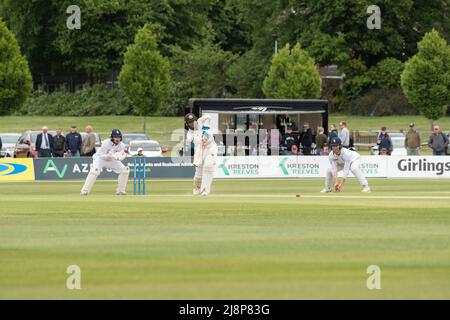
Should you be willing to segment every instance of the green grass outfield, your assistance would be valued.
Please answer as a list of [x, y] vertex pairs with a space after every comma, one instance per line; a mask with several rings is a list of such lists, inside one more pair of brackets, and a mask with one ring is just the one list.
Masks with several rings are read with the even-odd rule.
[[[322, 180], [219, 180], [214, 182], [214, 193], [207, 198], [190, 196], [191, 181], [149, 181], [149, 196], [114, 197], [115, 181], [98, 181], [89, 197], [78, 196], [82, 182], [54, 182], [0, 183], [0, 298], [63, 299], [119, 298], [158, 299], [384, 299], [450, 299], [450, 180], [399, 180], [371, 179], [372, 194], [362, 194], [355, 180], [350, 180], [342, 194], [320, 194]], [[77, 264], [81, 269], [81, 290], [66, 290], [66, 267]], [[378, 265], [381, 269], [381, 290], [367, 290], [368, 265]]]

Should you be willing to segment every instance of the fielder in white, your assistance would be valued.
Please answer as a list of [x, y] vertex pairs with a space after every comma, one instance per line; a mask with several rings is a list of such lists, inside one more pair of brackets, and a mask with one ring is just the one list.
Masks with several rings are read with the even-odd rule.
[[121, 161], [125, 159], [126, 155], [125, 150], [125, 146], [122, 141], [122, 135], [119, 129], [113, 129], [111, 135], [111, 139], [102, 143], [102, 145], [93, 156], [93, 164], [82, 189], [81, 190], [81, 195], [88, 195], [90, 192], [98, 176], [104, 168], [112, 169], [116, 173], [118, 173], [118, 185], [116, 191], [116, 195], [126, 195], [126, 187], [129, 175], [129, 168], [122, 163]]
[[[335, 192], [341, 192], [350, 171], [356, 177], [363, 188], [361, 192], [371, 192], [370, 188], [366, 179], [359, 168], [360, 164], [360, 155], [356, 152], [342, 147], [341, 139], [337, 138], [332, 138], [330, 142], [332, 149], [329, 155], [329, 160], [331, 164], [331, 168], [328, 168], [325, 181], [325, 188], [320, 192], [325, 193], [332, 192], [332, 182], [333, 184], [333, 188]], [[343, 177], [339, 183], [338, 172], [343, 170]]]
[[218, 149], [212, 133], [210, 130], [210, 124], [211, 118], [207, 115], [196, 120], [195, 114], [187, 114], [185, 118], [186, 123], [189, 129], [186, 136], [186, 142], [194, 145], [194, 159], [193, 163], [195, 167], [194, 185], [193, 192], [194, 195], [199, 195], [206, 196], [210, 193], [215, 169], [217, 153]]

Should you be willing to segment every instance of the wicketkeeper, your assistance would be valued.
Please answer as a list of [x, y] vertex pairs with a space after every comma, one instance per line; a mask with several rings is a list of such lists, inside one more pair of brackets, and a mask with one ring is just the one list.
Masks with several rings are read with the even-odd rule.
[[190, 113], [185, 116], [186, 123], [189, 129], [186, 137], [187, 143], [193, 144], [194, 148], [194, 159], [193, 163], [195, 167], [194, 185], [193, 192], [194, 195], [201, 195], [206, 196], [210, 193], [215, 169], [217, 153], [218, 150], [212, 133], [210, 130], [210, 124], [211, 118], [207, 115], [198, 119], [198, 121], [194, 115]]
[[90, 192], [97, 178], [101, 174], [102, 169], [106, 168], [111, 169], [118, 174], [118, 185], [116, 191], [116, 195], [126, 195], [126, 187], [129, 175], [129, 168], [120, 162], [126, 158], [125, 147], [122, 141], [122, 135], [120, 129], [113, 129], [110, 137], [111, 139], [102, 143], [102, 145], [93, 156], [93, 164], [82, 189], [81, 190], [81, 195], [88, 195]]
[[[333, 137], [330, 142], [332, 150], [329, 155], [329, 160], [332, 167], [327, 169], [325, 181], [325, 188], [321, 191], [322, 193], [335, 192], [341, 192], [350, 171], [356, 177], [363, 188], [361, 192], [369, 192], [371, 191], [369, 187], [368, 182], [359, 167], [360, 165], [360, 155], [356, 152], [342, 147], [342, 143], [340, 139], [336, 137]], [[338, 172], [343, 170], [343, 177], [339, 183]]]

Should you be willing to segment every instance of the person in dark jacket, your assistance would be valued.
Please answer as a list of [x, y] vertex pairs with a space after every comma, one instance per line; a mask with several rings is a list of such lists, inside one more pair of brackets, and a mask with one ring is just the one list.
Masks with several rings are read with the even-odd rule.
[[339, 138], [337, 137], [339, 136], [337, 128], [335, 124], [331, 124], [329, 130], [328, 144], [330, 144], [331, 140], [331, 139], [335, 138]]
[[36, 139], [35, 146], [39, 158], [48, 158], [52, 156], [53, 143], [53, 139], [52, 135], [48, 133], [48, 127], [44, 126], [42, 129], [42, 133], [38, 134]]
[[391, 155], [391, 154], [393, 150], [393, 144], [391, 139], [388, 133], [387, 134], [387, 129], [386, 127], [382, 127], [377, 139], [378, 150], [386, 149], [387, 153], [387, 155]]
[[298, 149], [299, 143], [299, 139], [298, 134], [293, 132], [293, 128], [292, 124], [288, 124], [287, 126], [286, 133], [283, 134], [281, 140], [281, 153], [284, 155], [293, 155]]
[[442, 156], [446, 155], [448, 150], [449, 140], [447, 136], [443, 133], [438, 125], [433, 126], [433, 132], [428, 142], [428, 146], [433, 150], [433, 156]]
[[300, 140], [302, 147], [303, 155], [311, 155], [311, 147], [313, 142], [313, 138], [312, 131], [310, 127], [308, 122], [305, 122], [303, 126], [303, 130], [300, 136]]
[[77, 131], [77, 127], [73, 124], [70, 129], [70, 134], [69, 132], [66, 136], [66, 148], [70, 154], [71, 157], [80, 157], [80, 154], [82, 142], [82, 137]]
[[53, 157], [64, 157], [64, 155], [66, 151], [66, 141], [65, 137], [60, 133], [62, 132], [61, 128], [57, 128], [56, 130], [56, 134], [53, 138], [53, 149], [52, 151]]

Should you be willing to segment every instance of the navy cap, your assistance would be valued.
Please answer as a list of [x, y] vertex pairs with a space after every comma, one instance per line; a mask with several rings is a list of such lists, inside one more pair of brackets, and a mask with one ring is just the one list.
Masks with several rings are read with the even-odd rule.
[[330, 146], [338, 146], [342, 144], [341, 139], [336, 137], [333, 137], [330, 142]]

